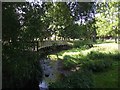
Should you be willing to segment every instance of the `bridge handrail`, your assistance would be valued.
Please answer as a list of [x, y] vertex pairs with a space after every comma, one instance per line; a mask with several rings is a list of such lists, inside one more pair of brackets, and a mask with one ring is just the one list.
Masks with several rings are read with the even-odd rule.
[[66, 45], [67, 43], [67, 41], [58, 40], [56, 41], [48, 41], [50, 40], [46, 41], [40, 42], [39, 43], [38, 47], [41, 48], [51, 46], [54, 44], [61, 45]]

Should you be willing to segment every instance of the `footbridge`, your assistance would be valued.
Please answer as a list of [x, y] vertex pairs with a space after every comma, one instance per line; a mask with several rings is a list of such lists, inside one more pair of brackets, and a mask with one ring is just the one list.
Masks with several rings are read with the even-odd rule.
[[61, 40], [51, 41], [53, 40], [49, 41], [51, 40], [47, 40], [45, 41], [41, 41], [43, 42], [37, 41], [33, 42], [33, 43], [32, 47], [33, 45], [32, 50], [37, 51], [43, 48], [54, 46], [58, 46], [62, 45], [60, 46], [65, 45], [71, 45], [69, 44], [71, 43], [66, 40]]

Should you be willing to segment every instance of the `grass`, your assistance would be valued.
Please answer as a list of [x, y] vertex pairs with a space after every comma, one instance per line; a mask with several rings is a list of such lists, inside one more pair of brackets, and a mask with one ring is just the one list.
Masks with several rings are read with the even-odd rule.
[[[118, 44], [114, 43], [109, 41], [110, 42], [105, 41], [107, 42], [99, 44], [94, 44], [94, 47], [88, 49], [87, 47], [87, 49], [80, 47], [82, 48], [75, 48], [68, 50], [63, 51], [59, 53], [57, 53], [58, 57], [59, 58], [64, 61], [62, 62], [68, 65], [66, 66], [69, 67], [74, 67], [76, 63], [76, 65], [84, 64], [84, 63], [89, 61], [104, 60], [102, 61], [107, 60], [108, 63], [107, 64], [109, 63], [109, 59], [112, 60], [112, 66], [107, 69], [106, 69], [103, 71], [99, 72], [95, 72], [93, 73], [94, 79], [93, 78], [94, 82], [94, 87], [97, 88], [117, 88], [118, 86], [118, 61], [120, 62], [119, 60], [120, 56], [120, 51], [118, 49]], [[50, 56], [53, 60], [55, 59], [56, 61], [56, 55], [50, 55]], [[74, 61], [75, 64], [73, 64], [67, 61]], [[99, 64], [98, 64], [99, 66], [101, 65]], [[91, 53], [92, 52], [94, 53]]]
[[102, 72], [96, 73], [94, 75], [94, 80], [95, 88], [118, 88], [118, 62], [114, 62], [113, 67], [112, 65], [111, 69], [107, 70], [106, 72]]
[[111, 40], [107, 39], [109, 40], [105, 40], [103, 41], [98, 39], [97, 42], [97, 44], [108, 43], [115, 43], [115, 40], [113, 39]]
[[[112, 53], [113, 54], [119, 52], [118, 49], [118, 44], [114, 43], [105, 43], [101, 44], [94, 44], [94, 47], [92, 48], [87, 49], [83, 48], [75, 48], [68, 50], [63, 51], [59, 53], [57, 53], [59, 58], [63, 59], [64, 56], [67, 55], [74, 57], [76, 57], [78, 55], [82, 57], [84, 56], [88, 56], [86, 55], [88, 54], [92, 51], [94, 51], [104, 53], [108, 53], [106, 54]], [[49, 55], [49, 57], [55, 60], [56, 60], [56, 55], [55, 54], [53, 55]]]

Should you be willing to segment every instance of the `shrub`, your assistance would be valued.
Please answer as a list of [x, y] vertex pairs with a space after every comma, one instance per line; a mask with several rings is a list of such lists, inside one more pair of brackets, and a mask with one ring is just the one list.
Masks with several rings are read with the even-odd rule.
[[84, 41], [76, 41], [75, 43], [74, 41], [74, 46], [75, 48], [79, 48], [85, 45], [86, 42]]
[[83, 70], [84, 69], [86, 69], [94, 72], [98, 72], [103, 71], [107, 68], [111, 67], [112, 63], [112, 61], [110, 60], [91, 60], [86, 62], [82, 65]]
[[70, 57], [72, 56], [66, 55], [62, 58], [65, 60], [68, 60], [72, 58]]
[[93, 47], [93, 42], [89, 40], [83, 40], [81, 41], [75, 41], [73, 45], [74, 48], [78, 48], [87, 49]]
[[63, 69], [69, 69], [73, 68], [76, 64], [73, 60], [75, 59], [68, 55], [65, 55], [63, 59]]
[[115, 53], [117, 54], [113, 54], [109, 57], [112, 59], [118, 61], [120, 60], [120, 53]]
[[116, 54], [112, 53], [104, 53], [93, 51], [91, 51], [87, 56], [87, 58], [94, 60], [95, 60], [99, 59], [97, 60], [102, 59], [107, 59], [120, 60], [120, 53], [114, 53]]
[[39, 82], [42, 78], [42, 72], [41, 68], [37, 59], [37, 54], [36, 54], [32, 52], [27, 52], [23, 51], [25, 52], [15, 51], [18, 53], [10, 53], [13, 54], [12, 56], [8, 55], [10, 56], [9, 59], [5, 58], [5, 55], [3, 59], [4, 59], [3, 62], [3, 81], [2, 86], [3, 84], [3, 89], [8, 88], [36, 88], [38, 86]]
[[60, 81], [54, 82], [56, 83], [51, 83], [49, 87], [50, 88], [90, 88], [94, 87], [93, 82], [92, 72], [88, 71], [78, 71], [76, 72], [75, 72], [68, 76], [64, 78]]
[[86, 56], [89, 58], [93, 60], [99, 59], [103, 59], [106, 58], [106, 55], [102, 53], [93, 51], [92, 51]]

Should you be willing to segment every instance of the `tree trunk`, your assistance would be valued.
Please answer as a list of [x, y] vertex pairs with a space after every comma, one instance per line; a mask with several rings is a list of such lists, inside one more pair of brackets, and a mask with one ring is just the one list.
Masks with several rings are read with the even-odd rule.
[[101, 37], [102, 41], [104, 41], [104, 37], [105, 36]]
[[39, 44], [37, 40], [37, 52], [38, 50]]
[[56, 33], [55, 35], [55, 42], [56, 40]]
[[115, 38], [115, 43], [117, 43], [117, 35]]
[[93, 42], [96, 42], [96, 30], [94, 28], [93, 35]]
[[62, 42], [64, 39], [64, 37], [62, 37]]
[[118, 44], [120, 40], [120, 36], [118, 36]]
[[82, 15], [80, 16], [81, 20], [80, 25], [82, 25]]

